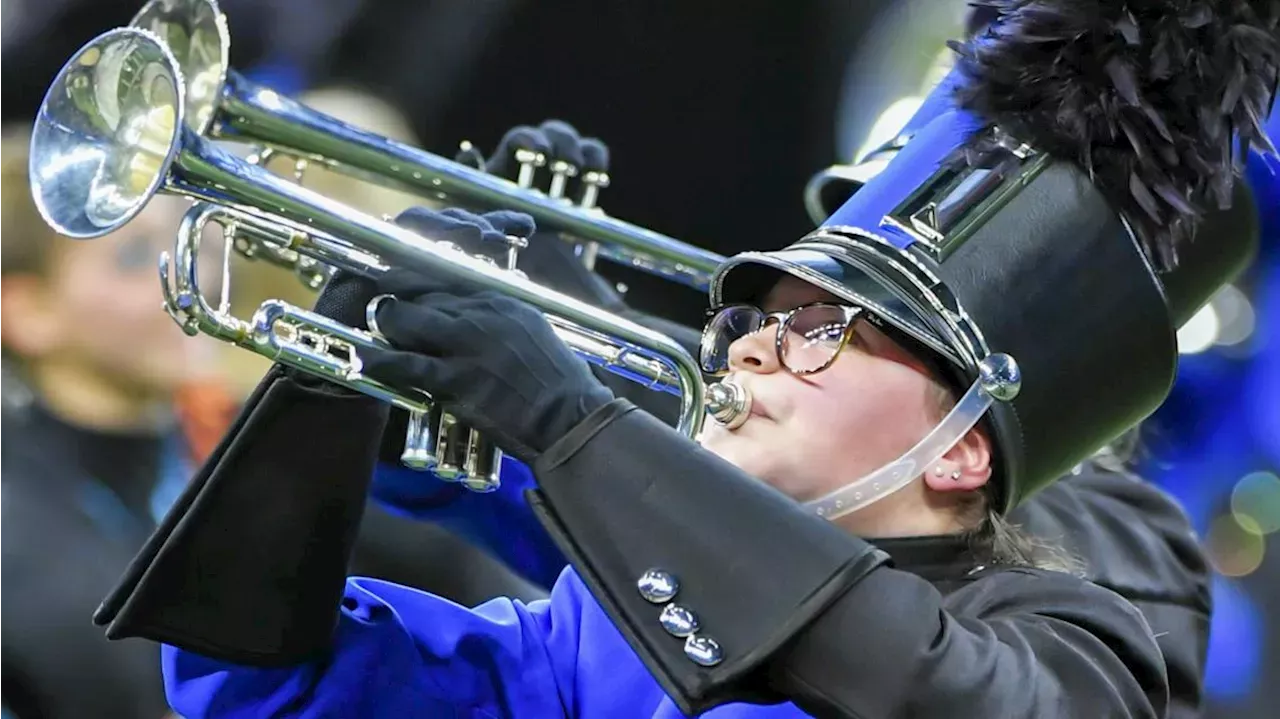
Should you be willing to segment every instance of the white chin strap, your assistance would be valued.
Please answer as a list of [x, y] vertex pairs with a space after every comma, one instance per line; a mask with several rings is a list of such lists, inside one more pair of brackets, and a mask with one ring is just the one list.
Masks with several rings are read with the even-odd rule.
[[833, 520], [871, 504], [900, 489], [922, 474], [925, 468], [936, 463], [976, 425], [994, 401], [994, 397], [983, 387], [983, 380], [976, 380], [955, 406], [937, 426], [918, 443], [898, 459], [859, 479], [821, 498], [805, 503], [817, 516]]

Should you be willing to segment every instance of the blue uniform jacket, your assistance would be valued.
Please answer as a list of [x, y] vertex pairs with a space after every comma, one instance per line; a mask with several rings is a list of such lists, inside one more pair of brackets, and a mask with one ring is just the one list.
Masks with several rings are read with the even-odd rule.
[[[306, 696], [307, 707], [297, 716], [654, 717], [683, 717], [646, 670], [529, 510], [523, 492], [535, 483], [526, 465], [504, 456], [502, 488], [482, 496], [422, 473], [383, 464], [374, 478], [373, 497], [393, 512], [440, 524], [473, 541], [533, 581], [552, 588], [550, 599], [526, 604], [501, 597], [471, 609], [411, 588], [373, 579], [353, 578], [348, 581], [332, 659], [326, 664], [273, 670], [236, 667], [166, 646], [162, 652], [166, 687], [172, 705], [184, 718], [295, 715], [290, 709]], [[722, 707], [705, 714], [712, 717], [791, 717], [807, 715], [791, 705], [763, 706], [741, 704]]]
[[431, 475], [384, 463], [380, 464], [371, 488], [372, 498], [390, 512], [443, 527], [483, 549], [529, 580], [547, 589], [555, 583], [568, 562], [534, 515], [525, 499], [525, 492], [537, 487], [531, 471], [525, 464], [504, 455], [501, 468], [502, 483], [497, 491], [487, 494], [477, 494], [464, 489], [458, 484], [442, 482]]
[[[565, 569], [549, 598], [526, 605], [503, 598], [469, 609], [429, 594], [382, 581], [354, 578], [348, 581], [332, 657], [325, 662], [279, 669], [238, 667], [164, 646], [163, 667], [169, 699], [176, 711], [185, 718], [284, 716], [313, 717], [683, 717], [659, 687], [571, 569]], [[732, 704], [707, 712], [708, 717], [788, 717], [807, 716], [792, 705], [767, 706]]]

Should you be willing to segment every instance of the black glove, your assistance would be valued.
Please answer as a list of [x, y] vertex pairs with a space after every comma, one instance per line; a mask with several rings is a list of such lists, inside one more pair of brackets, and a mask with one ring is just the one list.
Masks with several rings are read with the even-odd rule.
[[[532, 281], [584, 301], [669, 336], [691, 353], [697, 354], [701, 331], [630, 308], [611, 282], [586, 267], [579, 247], [554, 233], [543, 232], [531, 239], [528, 248], [521, 253], [519, 266]], [[520, 126], [507, 131], [490, 160], [472, 159], [485, 171], [515, 181], [520, 165], [515, 159], [517, 151], [528, 150], [546, 155], [548, 168], [563, 163], [574, 168], [566, 195], [581, 200], [584, 179], [594, 175], [608, 175], [610, 156], [607, 146], [597, 138], [582, 137], [573, 126], [558, 120], [548, 120], [538, 127]], [[649, 410], [643, 400], [636, 403]]]
[[[518, 266], [533, 282], [588, 303], [670, 337], [696, 357], [701, 336], [701, 331], [631, 308], [609, 280], [587, 268], [583, 260], [581, 247], [556, 233], [543, 231], [530, 238], [529, 247], [521, 252]], [[597, 138], [584, 138], [569, 123], [550, 119], [537, 127], [519, 126], [506, 133], [494, 153], [487, 161], [472, 147], [459, 160], [513, 181], [517, 179], [520, 166], [515, 154], [524, 149], [546, 156], [548, 168], [563, 163], [575, 169], [569, 180], [567, 195], [580, 201], [584, 189], [583, 180], [593, 174], [607, 176], [610, 158], [607, 146]], [[675, 424], [679, 416], [680, 402], [678, 397], [649, 389], [597, 367], [593, 367], [594, 374], [618, 396], [624, 397], [670, 424]], [[551, 173], [542, 170], [534, 187], [545, 190]]]
[[582, 202], [588, 183], [606, 181], [610, 158], [607, 146], [597, 138], [583, 138], [573, 126], [560, 120], [547, 120], [537, 127], [517, 126], [506, 133], [492, 155], [487, 160], [473, 147], [469, 145], [455, 158], [460, 162], [512, 181], [518, 181], [522, 163], [518, 159], [522, 151], [535, 153], [545, 158], [545, 168], [535, 174], [533, 187], [547, 191], [551, 189], [552, 178], [557, 174], [564, 176], [565, 184], [563, 195], [577, 204]]
[[[236, 663], [274, 665], [311, 659], [326, 650], [336, 622], [348, 564], [362, 514], [389, 406], [380, 401], [278, 365], [270, 369], [232, 427], [142, 549], [93, 618], [114, 639], [139, 636]], [[363, 307], [375, 295], [373, 282], [341, 273], [332, 279], [316, 303], [316, 310], [341, 322], [363, 328]]]
[[[586, 269], [574, 254], [573, 247], [552, 234], [536, 234], [534, 221], [526, 214], [508, 211], [495, 211], [479, 215], [455, 207], [438, 211], [415, 207], [406, 210], [394, 220], [397, 224], [433, 240], [454, 244], [469, 254], [486, 256], [500, 262], [509, 246], [508, 236], [533, 238], [520, 255], [519, 267], [536, 283], [624, 316], [631, 312], [602, 278]], [[643, 408], [673, 424], [678, 417], [680, 398], [649, 389], [597, 367], [590, 367], [597, 379], [617, 395], [627, 397]], [[372, 281], [353, 278], [362, 284], [360, 294], [330, 293], [317, 304], [317, 312], [325, 305], [323, 313], [349, 325], [363, 327], [365, 304], [374, 294], [389, 293], [385, 288], [374, 289]], [[380, 452], [380, 461], [394, 465], [400, 462], [408, 421], [408, 412], [392, 408]], [[419, 386], [415, 381], [404, 387]]]
[[[448, 208], [438, 211], [420, 207], [411, 207], [396, 217], [395, 223], [432, 240], [453, 244], [469, 254], [489, 257], [501, 263], [509, 244], [508, 236], [528, 238], [535, 232], [534, 222], [527, 214], [505, 211], [495, 211], [480, 215], [456, 208]], [[380, 462], [397, 466], [401, 461], [409, 419], [408, 411], [392, 408], [379, 454]], [[386, 290], [370, 291], [367, 295], [343, 308], [334, 310], [346, 317], [359, 316], [360, 327], [364, 324], [365, 303], [373, 296]], [[407, 387], [416, 387], [416, 383], [410, 383]]]
[[[545, 156], [548, 167], [559, 167], [567, 177], [567, 196], [580, 198], [583, 178], [593, 173], [607, 173], [609, 158], [608, 148], [596, 138], [584, 138], [569, 124], [556, 120], [548, 120], [538, 127], [518, 126], [505, 134], [494, 153], [487, 161], [472, 149], [459, 159], [487, 172], [514, 181], [518, 178], [520, 164], [516, 158], [520, 151], [529, 151]], [[606, 280], [587, 268], [576, 245], [555, 233], [544, 231], [531, 238], [527, 249], [521, 252], [519, 266], [532, 281], [616, 314], [628, 311], [621, 294]], [[546, 191], [551, 173], [542, 171], [534, 187]]]
[[[378, 293], [397, 297], [379, 304], [377, 319], [379, 329], [396, 351], [360, 350], [365, 374], [395, 387], [424, 389], [458, 418], [489, 436], [500, 448], [528, 463], [599, 407], [613, 399], [613, 393], [596, 379], [588, 366], [557, 337], [540, 311], [512, 298], [462, 282], [426, 277], [405, 270], [391, 270], [377, 282]], [[448, 232], [506, 232], [509, 226], [494, 227], [487, 220], [503, 221], [510, 214], [465, 217], [415, 210], [415, 223], [428, 236]]]

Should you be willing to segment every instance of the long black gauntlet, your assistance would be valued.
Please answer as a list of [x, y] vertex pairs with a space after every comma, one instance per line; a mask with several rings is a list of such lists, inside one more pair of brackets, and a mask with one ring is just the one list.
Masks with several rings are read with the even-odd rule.
[[888, 559], [883, 552], [806, 512], [788, 498], [676, 434], [672, 429], [620, 399], [595, 412], [533, 464], [540, 488], [529, 495], [535, 512], [610, 618], [681, 711], [693, 715], [732, 700], [774, 704], [788, 698], [769, 688], [769, 660], [838, 598]]
[[[222, 660], [255, 665], [289, 664], [311, 658], [326, 649], [336, 622], [347, 569], [388, 415], [387, 404], [277, 366], [270, 369], [226, 436], [134, 560], [115, 590], [103, 602], [93, 620], [113, 639], [142, 636]], [[318, 311], [350, 325], [362, 310], [373, 285], [357, 278], [336, 278], [317, 304]]]

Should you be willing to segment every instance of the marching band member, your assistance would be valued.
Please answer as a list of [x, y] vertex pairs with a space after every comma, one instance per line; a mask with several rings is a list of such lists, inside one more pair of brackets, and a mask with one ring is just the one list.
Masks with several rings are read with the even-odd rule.
[[[1161, 647], [1169, 677], [1171, 694], [1170, 717], [1199, 717], [1204, 699], [1204, 679], [1212, 605], [1208, 560], [1182, 507], [1166, 492], [1134, 475], [1129, 459], [1137, 434], [1136, 430], [1014, 509], [1009, 521], [1031, 538], [1060, 542], [1068, 557], [1078, 558], [1087, 579], [1122, 595], [1142, 611]], [[854, 165], [835, 165], [817, 174], [806, 189], [804, 202], [815, 222], [821, 224], [885, 165], [913, 136], [946, 109], [949, 89], [962, 79], [959, 72], [951, 72], [895, 137]], [[1244, 177], [1259, 209], [1280, 206], [1280, 159], [1250, 152]], [[375, 492], [401, 501], [410, 488], [401, 471], [382, 469], [374, 483]], [[1258, 216], [1263, 242], [1280, 241], [1280, 229], [1264, 215]], [[1272, 144], [1280, 138], [1280, 113], [1272, 113], [1264, 129]]]
[[[1133, 436], [1124, 436], [1012, 510], [1006, 523], [1016, 530], [997, 534], [1004, 555], [1030, 557], [1033, 564], [1079, 571], [1089, 580], [1122, 595], [1140, 610], [1158, 640], [1170, 681], [1170, 717], [1200, 716], [1211, 609], [1209, 563], [1185, 512], [1172, 496], [1135, 475], [1127, 460]], [[525, 577], [549, 589], [568, 561], [538, 522], [524, 496], [537, 485], [530, 469], [510, 456], [504, 459], [502, 486], [490, 494], [474, 494], [453, 483], [425, 480], [422, 473], [402, 467], [398, 459], [405, 421], [394, 409], [384, 454], [373, 479], [370, 498], [388, 510], [417, 520], [443, 525], [477, 545]], [[522, 262], [538, 284], [560, 290], [619, 314], [642, 320], [602, 278], [585, 267], [572, 245], [541, 233], [532, 238]], [[549, 163], [584, 156], [582, 149], [600, 141], [581, 138], [572, 127], [552, 120], [538, 128], [522, 127], [509, 131], [483, 168], [514, 180], [516, 169], [510, 159], [520, 150], [545, 153]], [[597, 376], [645, 410], [674, 424], [674, 412], [666, 395], [645, 390], [600, 371]], [[1260, 206], [1266, 196], [1280, 204], [1280, 173], [1267, 172], [1262, 154], [1251, 153], [1246, 178]], [[826, 173], [823, 196], [843, 198], [822, 216], [833, 214], [857, 187], [849, 178], [871, 178], [867, 167], [847, 167], [843, 173]], [[944, 110], [952, 75], [896, 137], [909, 138]], [[1280, 114], [1273, 114], [1266, 131], [1273, 142]], [[1276, 229], [1263, 227], [1263, 237], [1273, 237]], [[484, 254], [483, 244], [467, 249]]]
[[[1233, 141], [1266, 144], [1257, 125], [1275, 93], [1277, 51], [1275, 5], [1242, 1], [1217, 4], [1159, 3], [1136, 13], [1104, 1], [1064, 9], [1044, 3], [1000, 3], [990, 30], [961, 47], [964, 78], [953, 107], [930, 123], [828, 225], [783, 251], [736, 255], [718, 271], [700, 353], [705, 366], [751, 398], [750, 410], [720, 416], [695, 445], [604, 388], [529, 306], [465, 285], [393, 271], [376, 282], [344, 279], [326, 290], [321, 309], [358, 326], [374, 293], [396, 296], [378, 304], [377, 326], [397, 350], [364, 353], [367, 374], [395, 385], [422, 387], [535, 471], [534, 511], [571, 562], [547, 601], [526, 605], [498, 599], [471, 610], [391, 584], [343, 578], [344, 563], [388, 413], [373, 401], [273, 370], [244, 416], [99, 612], [111, 635], [162, 640], [170, 700], [186, 716], [474, 713], [480, 715], [662, 716], [715, 710], [724, 716], [789, 715], [1161, 716], [1169, 701], [1161, 651], [1141, 615], [1118, 595], [1083, 580], [999, 555], [995, 538], [1008, 511], [1153, 410], [1167, 393], [1176, 360], [1173, 330], [1246, 262], [1256, 233], [1243, 229], [1189, 239], [1198, 223], [1248, 222], [1256, 215], [1247, 191], [1234, 185]], [[527, 217], [426, 213], [439, 233], [532, 231]], [[330, 421], [344, 411], [359, 429], [329, 440]], [[307, 426], [280, 426], [281, 413], [311, 418]], [[281, 445], [310, 431], [326, 441]]]
[[7, 128], [3, 136], [3, 262], [0, 281], [3, 390], [0, 394], [0, 416], [6, 429], [0, 442], [4, 606], [0, 621], [0, 648], [4, 669], [1, 701], [7, 717], [58, 719], [98, 715], [158, 719], [167, 713], [157, 647], [108, 642], [84, 618], [110, 589], [201, 459], [197, 420], [213, 419], [208, 403], [193, 400], [219, 389], [211, 343], [193, 342], [157, 310], [152, 257], [172, 241], [172, 229], [182, 214], [182, 202], [167, 198], [150, 206], [126, 229], [99, 243], [62, 243], [37, 212], [27, 174], [30, 129]]
[[[1055, 563], [1083, 571], [1085, 578], [1123, 595], [1142, 612], [1158, 640], [1170, 680], [1170, 717], [1199, 716], [1204, 698], [1204, 676], [1212, 602], [1208, 561], [1185, 512], [1168, 493], [1134, 475], [1128, 461], [1134, 436], [1125, 436], [1014, 509], [1008, 522], [1020, 531], [1000, 534], [1009, 551], [1040, 555], [1039, 564]], [[530, 469], [507, 457], [503, 484], [495, 493], [478, 496], [454, 484], [422, 481], [421, 474], [403, 468], [391, 453], [374, 474], [372, 498], [393, 512], [450, 527], [530, 579], [550, 588], [566, 562], [523, 498], [536, 484]], [[950, 90], [962, 78], [953, 71], [888, 144], [857, 165], [835, 166], [819, 174], [806, 190], [806, 204], [818, 225], [833, 213], [919, 130], [948, 108]], [[537, 128], [520, 126], [507, 133], [491, 158], [477, 166], [514, 180], [518, 171], [512, 158], [520, 151], [545, 154], [549, 165], [561, 160], [589, 171], [608, 170], [597, 158], [608, 158], [607, 150], [595, 138], [583, 139], [566, 123], [550, 121]], [[570, 245], [542, 235], [530, 242], [531, 275], [536, 281], [645, 323], [608, 284], [586, 267]], [[1280, 206], [1280, 173], [1266, 166], [1268, 158], [1251, 152], [1245, 174], [1259, 207]], [[667, 395], [633, 390], [626, 396], [645, 410], [665, 418], [673, 409], [660, 403]], [[1273, 113], [1265, 129], [1272, 143], [1280, 136], [1280, 113]], [[980, 29], [984, 7], [971, 15], [969, 35]], [[1261, 220], [1263, 238], [1274, 239], [1278, 230]], [[616, 380], [610, 386], [616, 392], [637, 388], [634, 384]], [[393, 422], [392, 441], [403, 437], [402, 422]], [[609, 383], [615, 376], [599, 372], [601, 380]]]

